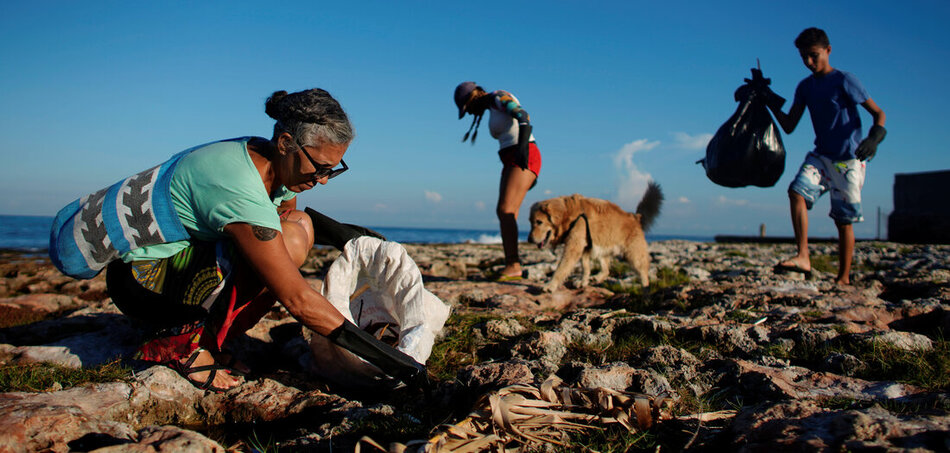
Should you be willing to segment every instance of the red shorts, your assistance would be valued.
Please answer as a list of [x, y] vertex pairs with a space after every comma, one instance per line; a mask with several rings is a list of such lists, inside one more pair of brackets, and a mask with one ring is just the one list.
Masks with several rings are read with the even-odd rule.
[[[528, 169], [538, 177], [542, 163], [540, 151], [535, 142], [529, 142], [529, 150]], [[502, 149], [498, 153], [501, 160], [504, 166], [518, 166], [515, 160], [515, 155], [518, 150], [518, 145], [513, 145]]]

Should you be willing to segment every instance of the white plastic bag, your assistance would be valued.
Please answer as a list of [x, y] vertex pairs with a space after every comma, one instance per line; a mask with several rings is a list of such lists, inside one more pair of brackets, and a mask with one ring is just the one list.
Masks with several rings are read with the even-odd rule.
[[[324, 281], [323, 294], [344, 316], [362, 329], [388, 322], [398, 333], [397, 349], [424, 364], [430, 355], [436, 337], [440, 332], [450, 313], [450, 307], [424, 288], [420, 271], [401, 244], [363, 235], [347, 242], [341, 255], [331, 264]], [[346, 350], [334, 344], [319, 334], [311, 333], [310, 341], [313, 363], [309, 366], [312, 372], [337, 382], [357, 386], [382, 375], [379, 369]]]

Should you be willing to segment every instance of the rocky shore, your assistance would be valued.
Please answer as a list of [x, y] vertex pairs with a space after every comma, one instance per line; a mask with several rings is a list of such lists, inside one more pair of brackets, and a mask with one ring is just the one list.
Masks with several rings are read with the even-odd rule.
[[[623, 263], [614, 262], [607, 282], [581, 290], [569, 288], [550, 294], [539, 291], [556, 264], [555, 254], [523, 245], [523, 261], [529, 275], [525, 281], [497, 283], [490, 278], [501, 266], [501, 246], [466, 244], [405, 246], [423, 273], [427, 288], [454, 309], [429, 361], [433, 389], [424, 394], [413, 389], [365, 392], [335, 388], [308, 374], [309, 348], [300, 324], [278, 308], [231, 348], [252, 370], [242, 385], [223, 394], [199, 391], [170, 368], [134, 362], [130, 357], [142, 336], [110, 303], [103, 276], [80, 282], [59, 274], [46, 257], [13, 252], [0, 253], [0, 446], [0, 451], [351, 451], [365, 435], [382, 445], [426, 438], [469, 415], [480, 396], [513, 384], [539, 385], [554, 374], [570, 387], [670, 396], [661, 418], [635, 435], [612, 427], [567, 435], [556, 451], [595, 450], [781, 451], [843, 450], [908, 451], [950, 451], [950, 341], [950, 246], [863, 242], [857, 244], [852, 288], [833, 285], [836, 245], [812, 245], [814, 277], [772, 273], [772, 264], [793, 252], [793, 245], [709, 243], [666, 241], [651, 243], [651, 289], [640, 289]], [[339, 251], [315, 248], [302, 272], [315, 288]]]

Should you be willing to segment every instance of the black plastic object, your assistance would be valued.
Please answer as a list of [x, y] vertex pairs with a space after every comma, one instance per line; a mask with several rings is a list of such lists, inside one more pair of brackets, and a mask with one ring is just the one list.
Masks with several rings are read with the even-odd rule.
[[874, 124], [870, 129], [868, 136], [860, 143], [858, 148], [855, 153], [857, 158], [862, 161], [869, 161], [875, 156], [878, 145], [882, 142], [886, 135], [886, 129], [882, 126]]
[[371, 229], [356, 225], [340, 223], [333, 219], [308, 207], [304, 211], [311, 217], [314, 229], [314, 241], [316, 245], [327, 245], [332, 246], [342, 251], [346, 243], [351, 239], [362, 236], [373, 236], [385, 241], [386, 239], [383, 235]]
[[770, 79], [763, 78], [761, 70], [752, 68], [752, 79], [745, 79], [746, 83], [735, 90], [734, 97], [739, 104], [736, 111], [718, 130], [707, 146], [705, 158], [698, 161], [705, 168], [707, 176], [712, 182], [725, 187], [743, 187], [748, 186], [773, 187], [784, 171], [786, 154], [779, 130], [768, 109], [768, 104], [779, 109], [785, 101], [769, 89]]
[[424, 389], [428, 386], [428, 374], [425, 366], [417, 362], [411, 357], [377, 339], [348, 320], [344, 320], [343, 324], [326, 336], [332, 342], [352, 352], [378, 367], [386, 374], [401, 381], [409, 386]]
[[518, 144], [519, 146], [515, 160], [516, 164], [522, 169], [527, 170], [529, 165], [529, 157], [530, 153], [529, 148], [529, 144], [532, 131], [532, 126], [528, 123], [519, 123], [519, 140]]

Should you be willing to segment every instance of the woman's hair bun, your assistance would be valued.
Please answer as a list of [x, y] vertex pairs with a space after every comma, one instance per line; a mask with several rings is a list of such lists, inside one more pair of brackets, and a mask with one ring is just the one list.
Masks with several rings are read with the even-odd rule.
[[279, 90], [281, 91], [276, 91], [266, 100], [265, 105], [265, 113], [270, 117], [278, 121], [281, 121], [279, 104], [288, 94], [285, 90]]

